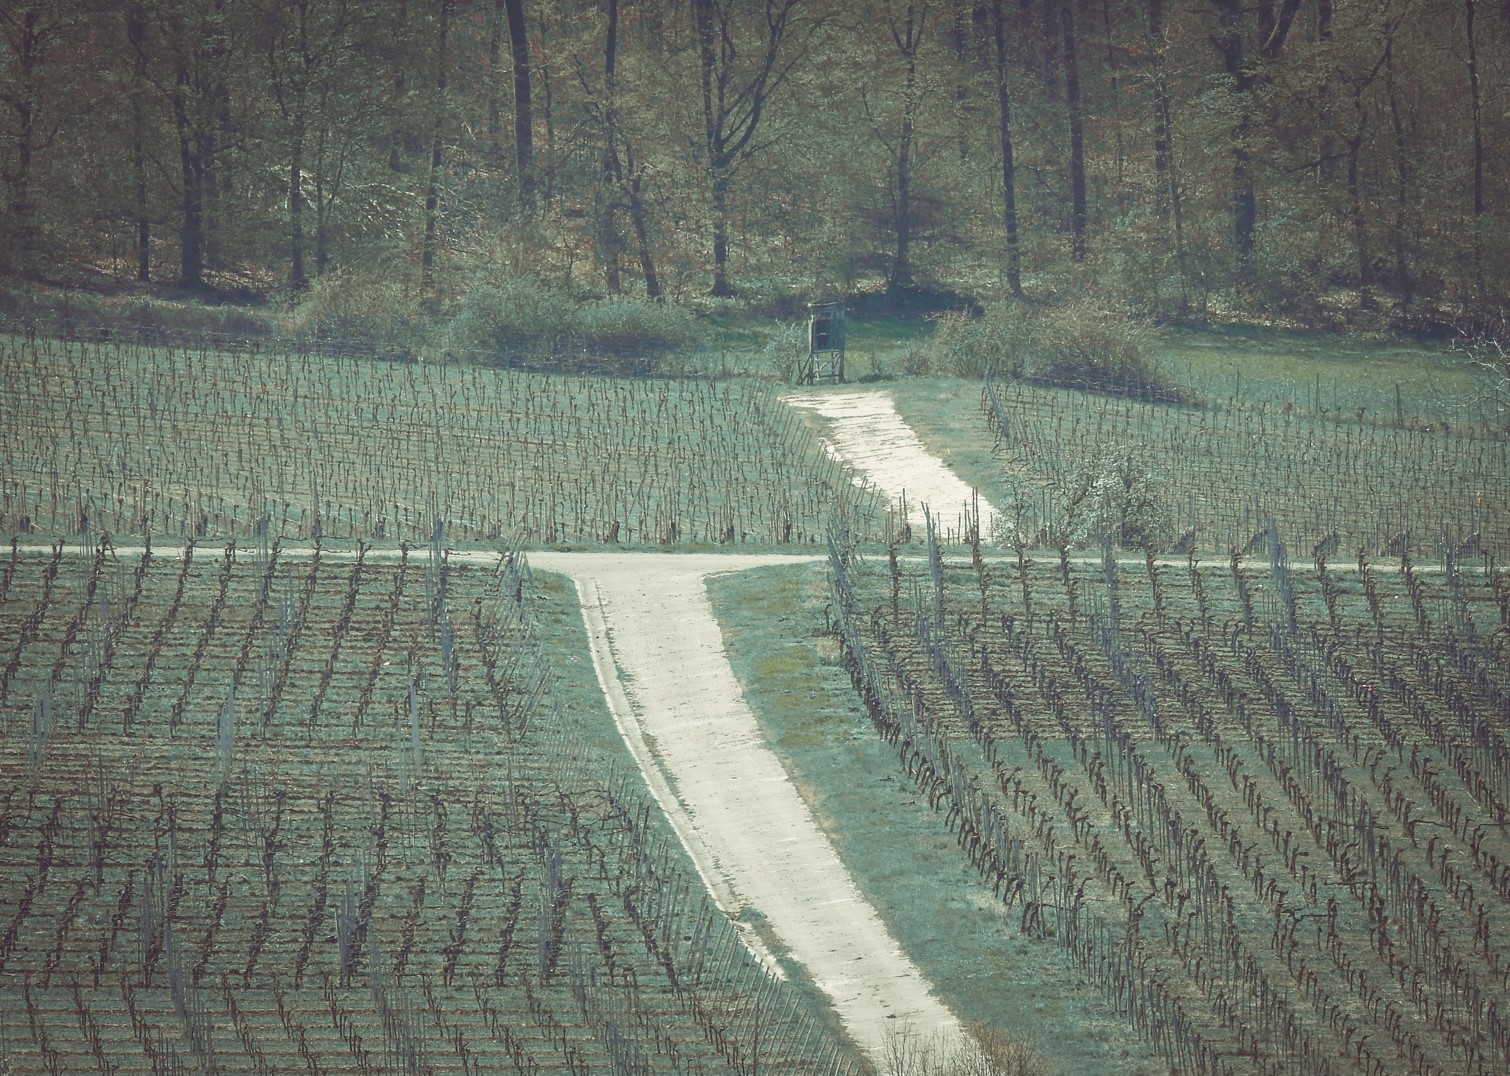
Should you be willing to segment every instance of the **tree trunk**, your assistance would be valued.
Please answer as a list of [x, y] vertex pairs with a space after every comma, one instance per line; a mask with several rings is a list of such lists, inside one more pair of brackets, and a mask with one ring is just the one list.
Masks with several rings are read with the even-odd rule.
[[1284, 0], [1277, 15], [1273, 13], [1272, 3], [1268, 4], [1269, 15], [1256, 57], [1249, 57], [1245, 50], [1241, 21], [1244, 9], [1242, 0], [1215, 0], [1218, 13], [1218, 34], [1212, 39], [1222, 56], [1224, 70], [1231, 79], [1238, 117], [1233, 129], [1232, 152], [1232, 191], [1231, 198], [1236, 282], [1240, 288], [1251, 287], [1256, 281], [1255, 241], [1257, 202], [1253, 176], [1250, 137], [1254, 124], [1252, 113], [1252, 90], [1259, 84], [1261, 75], [1257, 62], [1273, 62], [1279, 57], [1302, 0]]
[[728, 277], [728, 195], [730, 184], [729, 170], [715, 168], [710, 183], [710, 192], [712, 205], [713, 261], [713, 280], [710, 294], [714, 297], [732, 297], [735, 293]]
[[203, 287], [204, 258], [203, 203], [205, 140], [197, 134], [190, 113], [189, 91], [191, 76], [181, 34], [175, 52], [175, 84], [172, 96], [172, 104], [180, 158], [180, 282], [183, 287], [196, 290]]
[[901, 123], [901, 145], [897, 145], [897, 182], [895, 212], [893, 221], [897, 235], [897, 244], [891, 263], [891, 272], [886, 279], [886, 291], [894, 296], [912, 287], [912, 116], [906, 116]]
[[621, 291], [620, 259], [622, 244], [615, 222], [617, 189], [622, 181], [622, 172], [617, 150], [616, 83], [616, 69], [618, 38], [618, 0], [606, 0], [606, 19], [604, 57], [603, 147], [601, 159], [599, 183], [594, 193], [598, 253], [603, 266], [606, 288], [611, 294]]
[[1410, 202], [1409, 191], [1411, 166], [1408, 154], [1407, 136], [1394, 81], [1393, 52], [1393, 33], [1392, 29], [1386, 43], [1385, 62], [1386, 84], [1395, 152], [1396, 203], [1392, 231], [1394, 258], [1394, 286], [1401, 309], [1408, 309], [1413, 301], [1415, 287], [1408, 261], [1406, 233]]
[[1058, 77], [1057, 61], [1062, 45], [1063, 34], [1059, 24], [1059, 15], [1061, 8], [1061, 0], [1041, 0], [1041, 20], [1040, 24], [1041, 36], [1042, 72], [1046, 96], [1051, 100], [1057, 100], [1060, 92]]
[[1012, 127], [1012, 106], [1008, 80], [1009, 64], [1006, 45], [1006, 14], [1003, 8], [1003, 0], [992, 0], [995, 72], [999, 112], [999, 137], [1002, 161], [1002, 195], [1007, 264], [1006, 271], [1007, 283], [1014, 295], [1022, 295], [1019, 227], [1015, 188], [1015, 160]]
[[1276, 24], [1273, 0], [1258, 0], [1255, 4], [1260, 39], [1266, 40], [1272, 33]]
[[530, 53], [522, 0], [504, 0], [513, 65], [515, 155], [519, 201], [526, 208], [534, 203], [533, 154], [533, 116], [531, 100], [531, 78]]
[[[1335, 179], [1335, 167], [1332, 161], [1335, 153], [1330, 124], [1325, 120], [1330, 110], [1328, 104], [1332, 94], [1330, 78], [1333, 71], [1329, 70], [1317, 87], [1317, 112], [1322, 117], [1321, 132], [1318, 147], [1318, 180], [1324, 186], [1331, 186]], [[1316, 11], [1316, 32], [1318, 41], [1324, 44], [1333, 40], [1333, 0], [1317, 0]]]
[[199, 172], [190, 140], [180, 133], [181, 182], [180, 245], [180, 282], [185, 288], [198, 290], [203, 287], [204, 253], [201, 195], [202, 178]]
[[1472, 221], [1475, 280], [1478, 295], [1484, 295], [1485, 280], [1483, 265], [1483, 248], [1482, 219], [1485, 207], [1484, 184], [1484, 159], [1481, 92], [1478, 68], [1475, 22], [1476, 18], [1476, 0], [1464, 0], [1466, 26], [1467, 68], [1469, 80], [1472, 135]]
[[1060, 22], [1063, 38], [1063, 54], [1065, 73], [1065, 88], [1069, 129], [1069, 173], [1071, 197], [1071, 223], [1074, 261], [1083, 261], [1086, 255], [1087, 205], [1084, 142], [1084, 122], [1077, 48], [1073, 17], [1072, 0], [1061, 0]]
[[329, 204], [325, 188], [328, 137], [326, 124], [322, 123], [318, 128], [315, 152], [314, 186], [316, 218], [315, 225], [315, 276], [324, 275], [329, 265]]
[[1215, 42], [1221, 53], [1225, 72], [1231, 78], [1238, 116], [1233, 128], [1231, 154], [1231, 207], [1236, 281], [1240, 287], [1251, 287], [1256, 281], [1254, 234], [1256, 226], [1256, 199], [1251, 170], [1251, 156], [1248, 142], [1251, 125], [1249, 93], [1255, 79], [1248, 66], [1240, 22], [1241, 6], [1239, 0], [1217, 0], [1219, 19], [1219, 34]]
[[1174, 153], [1171, 102], [1164, 69], [1164, 55], [1168, 43], [1165, 28], [1163, 0], [1149, 0], [1149, 30], [1154, 116], [1154, 162], [1156, 177], [1156, 196], [1160, 214], [1172, 223], [1180, 291], [1180, 307], [1183, 312], [1189, 304], [1180, 184]]
[[[396, 58], [391, 87], [393, 99], [391, 109], [395, 119], [390, 132], [388, 167], [391, 172], [402, 173], [407, 171], [407, 126], [403, 116], [403, 102], [407, 98], [409, 89], [407, 71], [404, 65], [409, 58], [405, 49], [396, 50]], [[408, 0], [397, 0], [393, 30], [396, 40], [408, 37]]]
[[[538, 111], [545, 135], [545, 149], [543, 175], [540, 168], [536, 167], [533, 177], [533, 193], [536, 198], [543, 196], [544, 202], [549, 203], [556, 197], [556, 163], [558, 159], [552, 75], [552, 66], [548, 63], [539, 63], [535, 69], [540, 92], [540, 107]], [[543, 53], [550, 8], [546, 7], [537, 20], [537, 40]]]
[[[600, 243], [604, 246], [608, 286], [614, 292], [621, 287], [619, 261], [624, 242], [612, 219], [616, 197], [622, 197], [635, 236], [637, 256], [648, 299], [658, 300], [662, 295], [647, 224], [647, 216], [641, 193], [641, 174], [636, 162], [632, 140], [618, 123], [617, 98], [618, 0], [608, 0], [608, 24], [605, 40], [605, 77], [608, 99], [605, 114], [605, 149], [602, 187], [608, 203], [605, 207], [607, 232], [600, 235]], [[623, 146], [622, 160], [618, 147]]]
[[902, 26], [891, 23], [892, 36], [904, 60], [903, 108], [899, 131], [893, 194], [894, 258], [888, 278], [888, 293], [896, 297], [913, 285], [914, 279], [910, 259], [910, 247], [912, 238], [911, 193], [917, 102], [917, 53], [926, 20], [926, 11], [909, 2]]
[[433, 315], [439, 312], [439, 300], [435, 283], [435, 263], [438, 247], [438, 229], [439, 179], [443, 161], [442, 137], [438, 127], [432, 134], [430, 159], [424, 204], [424, 226], [421, 259], [421, 291], [426, 312]]
[[288, 202], [290, 245], [290, 260], [289, 283], [291, 290], [296, 292], [304, 289], [308, 284], [304, 266], [303, 193], [303, 157], [306, 128], [305, 91], [302, 85], [296, 89], [290, 143], [289, 185]]
[[147, 62], [146, 45], [147, 16], [144, 4], [131, 4], [126, 13], [126, 27], [128, 39], [133, 49], [132, 128], [132, 143], [131, 147], [136, 231], [135, 241], [137, 266], [136, 279], [140, 282], [151, 281], [151, 223], [149, 214], [145, 140], [147, 123], [144, 95], [146, 91]]
[[487, 77], [487, 156], [496, 165], [503, 161], [502, 131], [501, 68], [502, 39], [505, 21], [504, 0], [495, 0], [489, 20], [489, 27]]
[[699, 71], [705, 129], [705, 142], [708, 162], [713, 251], [713, 278], [710, 294], [715, 297], [728, 297], [733, 295], [727, 272], [727, 200], [732, 162], [725, 145], [721, 96], [716, 95], [715, 88], [721, 93], [722, 87], [717, 78], [719, 60], [715, 27], [717, 13], [711, 0], [692, 0], [692, 10], [699, 51]]
[[661, 299], [662, 291], [655, 265], [653, 253], [648, 234], [645, 212], [640, 194], [640, 177], [633, 174], [629, 180], [628, 202], [631, 222], [635, 232], [639, 259], [647, 297], [654, 300]]
[[1373, 309], [1375, 305], [1370, 292], [1371, 284], [1370, 260], [1367, 243], [1366, 220], [1361, 191], [1360, 176], [1360, 153], [1368, 119], [1356, 94], [1354, 104], [1358, 114], [1357, 128], [1348, 143], [1347, 168], [1347, 184], [1351, 219], [1357, 261], [1360, 305], [1363, 309]]
[[431, 149], [424, 207], [424, 230], [421, 257], [421, 290], [425, 312], [433, 316], [439, 312], [439, 299], [435, 283], [435, 263], [438, 247], [439, 215], [438, 211], [440, 178], [443, 162], [443, 139], [446, 108], [449, 17], [450, 0], [439, 0], [439, 23], [435, 88], [435, 103], [432, 112]]
[[1364, 95], [1374, 83], [1380, 72], [1389, 65], [1392, 48], [1392, 26], [1386, 29], [1386, 47], [1380, 58], [1366, 75], [1353, 81], [1353, 109], [1356, 122], [1353, 134], [1347, 142], [1347, 169], [1346, 176], [1349, 204], [1349, 215], [1352, 226], [1358, 266], [1359, 295], [1360, 307], [1367, 310], [1375, 309], [1377, 304], [1372, 289], [1374, 274], [1367, 233], [1368, 218], [1362, 190], [1361, 153], [1365, 138], [1369, 115], [1364, 103]]
[[955, 79], [954, 100], [955, 117], [957, 125], [957, 140], [958, 160], [963, 164], [968, 162], [970, 154], [969, 84], [970, 80], [969, 61], [970, 29], [967, 25], [965, 8], [970, 5], [964, 0], [950, 0], [951, 21], [948, 33], [949, 48], [953, 58]]
[[[293, 0], [296, 9], [298, 60], [292, 94], [292, 105], [287, 114], [290, 124], [290, 143], [288, 189], [290, 256], [289, 284], [292, 292], [302, 291], [307, 285], [305, 266], [303, 167], [307, 124], [307, 96], [313, 62], [309, 46], [308, 23], [309, 0]], [[279, 104], [284, 100], [280, 91]]]
[[32, 279], [36, 272], [36, 260], [37, 232], [31, 188], [31, 171], [33, 155], [35, 110], [33, 102], [28, 99], [16, 102], [17, 130], [16, 168], [10, 179], [10, 212], [16, 223], [18, 266], [23, 279]]
[[207, 45], [202, 76], [196, 88], [204, 103], [203, 121], [199, 126], [200, 138], [199, 153], [203, 178], [201, 190], [205, 260], [210, 269], [222, 269], [225, 263], [220, 195], [233, 192], [233, 172], [227, 161], [222, 159], [221, 147], [230, 143], [231, 116], [229, 95], [224, 76], [229, 50], [226, 22], [226, 0], [211, 0], [211, 16], [207, 21]]
[[1101, 0], [1101, 11], [1105, 56], [1107, 89], [1111, 98], [1112, 118], [1111, 125], [1114, 133], [1115, 153], [1115, 195], [1119, 218], [1126, 212], [1125, 186], [1125, 151], [1123, 135], [1121, 78], [1117, 56], [1110, 0]]
[[[895, 245], [893, 263], [888, 279], [888, 292], [894, 296], [911, 287], [914, 281], [910, 260], [911, 228], [911, 192], [912, 148], [914, 129], [913, 107], [910, 103], [904, 107], [904, 115], [900, 130], [894, 194], [894, 217]], [[910, 93], [914, 79], [914, 64], [909, 60], [907, 82]]]
[[23, 279], [31, 279], [36, 271], [36, 248], [37, 232], [34, 206], [32, 202], [32, 165], [35, 148], [36, 103], [33, 97], [35, 70], [41, 59], [42, 39], [38, 29], [42, 11], [34, 3], [20, 16], [20, 35], [16, 43], [17, 89], [5, 96], [15, 115], [15, 167], [5, 172], [9, 213], [14, 221], [16, 230], [15, 242], [16, 266]]

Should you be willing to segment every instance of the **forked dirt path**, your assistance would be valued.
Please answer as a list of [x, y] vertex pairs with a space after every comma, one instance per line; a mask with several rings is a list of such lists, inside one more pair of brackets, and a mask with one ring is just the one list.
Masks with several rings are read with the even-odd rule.
[[802, 563], [816, 558], [776, 555], [566, 553], [536, 552], [529, 557], [532, 568], [568, 574], [577, 585], [599, 679], [626, 742], [713, 895], [731, 918], [753, 910], [764, 920], [765, 934], [745, 928], [747, 943], [777, 974], [784, 974], [766, 941], [790, 955], [828, 996], [852, 1037], [881, 1068], [890, 1031], [952, 1037], [960, 1026], [857, 887], [764, 738], [728, 660], [707, 593], [708, 576], [765, 565]]
[[[577, 588], [599, 682], [626, 743], [712, 894], [745, 936], [747, 945], [776, 975], [786, 975], [777, 952], [800, 964], [830, 1000], [849, 1033], [880, 1070], [886, 1070], [889, 1037], [902, 1033], [945, 1044], [962, 1034], [960, 1025], [863, 895], [764, 738], [733, 670], [707, 593], [707, 577], [761, 566], [812, 562], [815, 556], [538, 551], [527, 554], [531, 568], [567, 575]], [[924, 447], [884, 392], [837, 392], [787, 397], [789, 403], [830, 419], [824, 447], [899, 504], [905, 496], [910, 523], [923, 526], [922, 505], [931, 504], [943, 530], [956, 530], [974, 492]], [[452, 559], [497, 563], [497, 552], [451, 551]], [[980, 501], [980, 525], [985, 534], [994, 511]], [[386, 550], [371, 554], [384, 560], [396, 554]]]
[[828, 454], [840, 460], [898, 505], [905, 502], [909, 524], [920, 532], [924, 525], [923, 505], [929, 505], [940, 531], [961, 532], [965, 508], [974, 500], [978, 505], [981, 537], [989, 536], [997, 512], [923, 444], [914, 430], [900, 415], [890, 392], [863, 390], [787, 394], [781, 398], [790, 406], [813, 413], [827, 420], [822, 442]]
[[[888, 1035], [905, 1030], [936, 1040], [958, 1035], [959, 1024], [859, 890], [763, 736], [730, 665], [707, 592], [707, 577], [764, 565], [802, 563], [816, 558], [776, 555], [561, 553], [531, 553], [531, 566], [569, 575], [578, 589], [598, 678], [624, 739], [714, 897], [736, 923], [747, 909], [763, 916], [770, 941], [791, 955], [830, 998], [851, 1035], [880, 1068], [884, 1068]], [[909, 524], [922, 528], [926, 503], [944, 529], [956, 530], [973, 500], [985, 535], [996, 512], [925, 447], [899, 414], [889, 393], [871, 391], [818, 393], [785, 397], [788, 404], [826, 417], [825, 448], [899, 505], [906, 504]], [[746, 928], [747, 945], [778, 974], [781, 967], [759, 932]]]

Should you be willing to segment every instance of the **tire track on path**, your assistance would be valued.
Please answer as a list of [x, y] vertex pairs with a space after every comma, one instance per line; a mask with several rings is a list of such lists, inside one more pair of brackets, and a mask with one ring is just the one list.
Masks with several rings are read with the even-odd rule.
[[884, 391], [862, 390], [789, 394], [781, 397], [789, 406], [821, 416], [828, 424], [821, 438], [826, 453], [848, 465], [873, 488], [877, 488], [899, 507], [905, 505], [907, 522], [916, 530], [924, 528], [923, 506], [929, 506], [941, 536], [946, 530], [963, 535], [965, 510], [973, 504], [977, 505], [981, 538], [989, 537], [998, 512], [924, 445], [912, 427], [902, 418], [890, 393]]
[[[813, 557], [682, 554], [530, 553], [532, 568], [568, 574], [578, 586], [598, 676], [624, 739], [716, 900], [733, 920], [750, 910], [762, 916], [772, 941], [797, 961], [831, 1001], [850, 1035], [879, 1067], [885, 1060], [888, 1035], [906, 1029], [927, 1037], [958, 1034], [958, 1023], [861, 893], [764, 738], [728, 660], [706, 590], [707, 576], [759, 566], [812, 561]], [[746, 927], [746, 942], [769, 967], [780, 970], [764, 939]]]

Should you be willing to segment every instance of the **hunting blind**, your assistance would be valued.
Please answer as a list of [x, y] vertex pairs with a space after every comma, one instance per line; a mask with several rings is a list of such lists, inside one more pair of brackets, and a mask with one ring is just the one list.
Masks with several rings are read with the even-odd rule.
[[845, 312], [843, 303], [809, 303], [809, 350], [800, 381], [810, 384], [820, 381], [844, 382], [845, 332]]

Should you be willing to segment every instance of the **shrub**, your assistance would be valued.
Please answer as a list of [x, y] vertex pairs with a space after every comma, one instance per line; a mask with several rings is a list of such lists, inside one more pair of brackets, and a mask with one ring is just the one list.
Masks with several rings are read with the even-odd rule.
[[935, 317], [935, 329], [923, 349], [927, 368], [966, 378], [983, 378], [988, 371], [1021, 373], [1022, 356], [1032, 337], [1032, 319], [1023, 305], [1015, 302], [993, 304], [979, 317], [967, 311], [949, 311]]
[[1490, 402], [1501, 415], [1510, 420], [1510, 312], [1502, 309], [1484, 318], [1482, 324], [1471, 330], [1459, 330], [1459, 340], [1454, 342], [1453, 349], [1465, 355], [1472, 364], [1478, 384], [1475, 394], [1479, 399]]
[[686, 308], [672, 304], [627, 297], [613, 297], [591, 301], [576, 307], [570, 324], [574, 332], [591, 349], [610, 353], [658, 350], [673, 350], [694, 345], [701, 334], [697, 320]]
[[1056, 543], [1080, 546], [1097, 544], [1104, 538], [1126, 549], [1159, 550], [1168, 531], [1167, 511], [1162, 486], [1130, 446], [1109, 446], [1071, 471], [1059, 493], [1059, 518], [1052, 523]]
[[1114, 305], [1086, 297], [1055, 306], [1033, 307], [1018, 301], [994, 303], [979, 317], [958, 310], [937, 316], [935, 330], [924, 349], [931, 369], [967, 378], [980, 378], [990, 371], [1054, 386], [1175, 401], [1186, 400], [1187, 394], [1160, 371], [1151, 350], [1149, 325]]
[[322, 275], [302, 293], [286, 317], [285, 330], [292, 343], [321, 350], [408, 357], [424, 338], [424, 324], [402, 282], [392, 276], [360, 274], [346, 269]]
[[921, 1035], [908, 1026], [888, 1030], [883, 1046], [881, 1072], [886, 1076], [1039, 1076], [1046, 1068], [1030, 1036], [1009, 1037], [996, 1029], [979, 1025], [971, 1027], [968, 1033]]
[[683, 307], [635, 298], [616, 296], [580, 302], [566, 292], [529, 277], [516, 277], [469, 290], [443, 331], [447, 347], [453, 351], [478, 352], [504, 364], [561, 364], [569, 358], [571, 365], [610, 370], [648, 371], [667, 353], [691, 346], [699, 335], [697, 318]]
[[997, 503], [998, 514], [992, 519], [990, 538], [992, 544], [1000, 546], [1039, 545], [1049, 537], [1045, 532], [1046, 521], [1040, 508], [1042, 489], [1034, 480], [1009, 468], [1003, 470], [1001, 477], [1005, 494]]
[[766, 341], [762, 349], [762, 358], [765, 366], [775, 377], [789, 384], [796, 376], [808, 354], [808, 328], [805, 322], [790, 321], [780, 326]]
[[928, 376], [932, 371], [932, 365], [927, 348], [921, 349], [911, 349], [903, 356], [901, 365], [902, 371], [906, 376]]
[[1079, 299], [1063, 305], [1047, 308], [1036, 318], [1022, 370], [1023, 376], [1041, 383], [1125, 395], [1147, 395], [1173, 392], [1173, 387], [1158, 369], [1149, 349], [1149, 331], [1145, 323], [1121, 311], [1107, 307], [1091, 299]]
[[132, 340], [149, 344], [218, 345], [238, 346], [264, 341], [274, 334], [275, 324], [263, 307], [138, 295], [115, 296], [64, 290], [41, 289], [34, 293], [19, 294], [0, 291], [0, 325], [11, 324], [18, 330], [89, 340]]
[[469, 290], [450, 319], [445, 335], [449, 346], [455, 350], [483, 352], [507, 362], [512, 353], [538, 349], [542, 343], [564, 334], [572, 313], [572, 303], [569, 297], [530, 277], [516, 277]]

